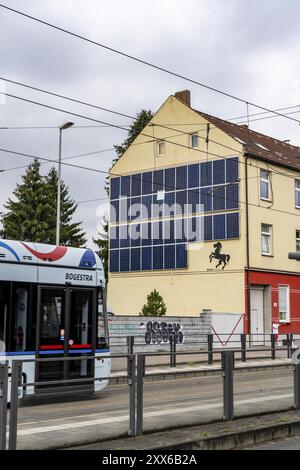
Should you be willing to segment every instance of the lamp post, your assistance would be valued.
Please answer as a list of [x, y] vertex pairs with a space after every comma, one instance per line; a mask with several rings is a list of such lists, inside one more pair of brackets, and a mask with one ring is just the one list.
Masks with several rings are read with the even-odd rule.
[[61, 171], [62, 149], [62, 131], [71, 127], [75, 123], [71, 122], [66, 122], [59, 127], [59, 150], [58, 171], [57, 192], [57, 211], [56, 232], [56, 245], [59, 245], [60, 241], [60, 230], [61, 208]]

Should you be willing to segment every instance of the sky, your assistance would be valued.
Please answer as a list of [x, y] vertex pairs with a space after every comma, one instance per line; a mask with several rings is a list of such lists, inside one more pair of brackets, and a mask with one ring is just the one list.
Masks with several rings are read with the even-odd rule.
[[[300, 119], [300, 4], [299, 0], [153, 0], [149, 2], [142, 0], [85, 0], [0, 0], [3, 4], [116, 49], [260, 105], [272, 109], [299, 105], [299, 113], [291, 116]], [[157, 110], [166, 98], [177, 91], [188, 88], [191, 92], [192, 106], [199, 110], [227, 119], [247, 114], [245, 104], [151, 68], [6, 10], [0, 7], [0, 76], [133, 116], [143, 109]], [[78, 206], [74, 221], [82, 221], [90, 247], [99, 227], [106, 198], [104, 187], [105, 177], [115, 153], [111, 149], [126, 138], [125, 131], [69, 115], [67, 111], [126, 128], [131, 123], [129, 119], [0, 81], [0, 90], [12, 94], [60, 108], [67, 112], [55, 111], [0, 95], [0, 148], [56, 160], [58, 156], [58, 127], [66, 121], [73, 121], [75, 126], [63, 132], [63, 158], [84, 153], [102, 152], [70, 159], [69, 163], [96, 169], [98, 172], [63, 166], [62, 176]], [[25, 170], [12, 168], [29, 164], [32, 159], [0, 151], [0, 212], [5, 211], [4, 206]], [[298, 123], [279, 117], [251, 122], [251, 128], [282, 140], [289, 139], [293, 145], [300, 145], [300, 129]], [[47, 173], [51, 164], [42, 164], [42, 171]], [[32, 127], [36, 129], [11, 129], [11, 127]], [[250, 106], [250, 114], [260, 111]]]

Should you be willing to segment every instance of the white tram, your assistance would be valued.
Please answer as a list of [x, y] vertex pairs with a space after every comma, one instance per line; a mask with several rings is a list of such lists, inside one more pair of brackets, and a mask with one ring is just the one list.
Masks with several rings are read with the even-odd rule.
[[[109, 356], [109, 341], [105, 298], [105, 278], [101, 261], [93, 250], [5, 240], [0, 240], [0, 355], [11, 363], [13, 359], [58, 358], [70, 356], [76, 360], [41, 362], [23, 362], [22, 379], [28, 383], [58, 380], [93, 378], [110, 377], [110, 358], [98, 360], [92, 359], [77, 360], [75, 359], [84, 356]], [[107, 385], [108, 380], [96, 381], [89, 386], [95, 391], [99, 391]], [[37, 391], [31, 388], [25, 392], [31, 395]]]

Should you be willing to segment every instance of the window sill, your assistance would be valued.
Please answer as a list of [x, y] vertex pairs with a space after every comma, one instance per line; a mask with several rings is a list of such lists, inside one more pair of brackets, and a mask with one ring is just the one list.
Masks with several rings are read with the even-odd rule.
[[265, 202], [272, 203], [273, 202], [272, 199], [268, 198], [260, 197], [260, 200]]
[[263, 253], [260, 254], [265, 257], [269, 257], [273, 258], [275, 256], [273, 254]]

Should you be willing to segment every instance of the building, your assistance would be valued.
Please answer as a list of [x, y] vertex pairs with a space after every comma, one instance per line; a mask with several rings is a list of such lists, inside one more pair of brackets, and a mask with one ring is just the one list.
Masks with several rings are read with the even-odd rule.
[[[230, 312], [243, 315], [245, 332], [270, 333], [273, 321], [280, 321], [280, 333], [300, 332], [300, 263], [287, 257], [289, 252], [300, 251], [300, 148], [253, 131], [246, 126], [231, 123], [191, 108], [189, 91], [183, 91], [169, 97], [142, 132], [111, 170], [110, 179], [111, 216], [110, 235], [110, 268], [108, 290], [109, 302], [117, 314], [138, 314], [150, 291], [156, 288], [165, 300], [169, 315], [196, 316], [204, 309], [220, 312]], [[154, 210], [149, 215], [150, 205], [159, 206]], [[175, 210], [170, 213], [167, 209], [175, 203]]]

